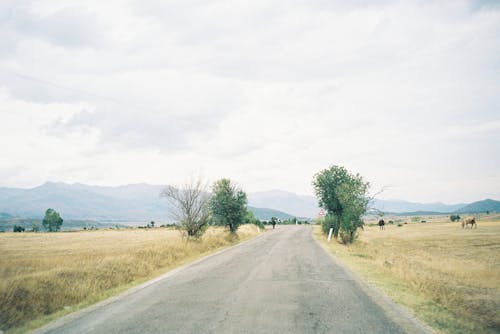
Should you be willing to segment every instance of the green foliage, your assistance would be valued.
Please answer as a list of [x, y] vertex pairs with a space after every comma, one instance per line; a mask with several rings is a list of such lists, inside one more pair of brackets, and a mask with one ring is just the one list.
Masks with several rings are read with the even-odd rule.
[[228, 226], [231, 232], [235, 233], [240, 225], [245, 222], [245, 218], [248, 212], [246, 207], [247, 201], [246, 194], [228, 179], [220, 179], [213, 184], [212, 190], [213, 194], [209, 204], [215, 223], [219, 225]]
[[46, 210], [44, 220], [43, 218], [42, 224], [46, 230], [50, 232], [54, 232], [59, 231], [60, 228], [63, 223], [63, 219], [60, 216], [58, 212], [57, 212], [53, 209], [50, 208]]
[[328, 234], [330, 229], [330, 228], [335, 226], [335, 222], [334, 222], [336, 217], [330, 214], [328, 214], [321, 220], [321, 224], [322, 230], [324, 234]]
[[418, 216], [415, 216], [411, 218], [411, 221], [414, 222], [418, 222], [422, 219]]
[[342, 242], [349, 243], [355, 239], [357, 229], [363, 227], [364, 223], [361, 216], [366, 213], [369, 200], [367, 193], [369, 187], [369, 183], [365, 182], [359, 174], [352, 174], [348, 170], [341, 166], [331, 166], [330, 168], [323, 170], [315, 175], [312, 182], [316, 195], [319, 200], [319, 206], [327, 211], [327, 216], [322, 224], [322, 229], [326, 233], [332, 225], [333, 229], [333, 234], [336, 239], [341, 231], [342, 233]]
[[459, 221], [461, 219], [460, 215], [456, 214], [452, 214], [451, 216], [450, 214], [450, 220], [453, 222]]
[[260, 228], [265, 229], [265, 225], [260, 220], [256, 218], [253, 212], [249, 210], [246, 211], [244, 219], [244, 224], [253, 224], [259, 227]]
[[32, 231], [34, 232], [38, 232], [40, 231], [40, 227], [38, 223], [36, 222], [32, 222]]
[[25, 230], [25, 228], [21, 226], [15, 225], [13, 227], [13, 232], [24, 232]]

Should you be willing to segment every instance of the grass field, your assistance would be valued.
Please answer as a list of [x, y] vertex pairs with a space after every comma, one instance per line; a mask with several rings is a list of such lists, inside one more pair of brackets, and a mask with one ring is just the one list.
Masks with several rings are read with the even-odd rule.
[[37, 327], [50, 320], [113, 295], [141, 282], [214, 251], [255, 236], [259, 233], [255, 225], [242, 225], [238, 231], [238, 237], [233, 236], [223, 228], [213, 227], [209, 228], [201, 240], [191, 241], [184, 239], [179, 231], [167, 228], [107, 230], [55, 233], [0, 233], [0, 330], [16, 333]]
[[479, 220], [477, 229], [462, 229], [459, 223], [441, 222], [406, 224], [400, 226], [387, 224], [385, 230], [381, 231], [378, 226], [367, 226], [361, 231], [359, 240], [349, 246], [344, 246], [333, 240], [328, 244], [318, 225], [313, 232], [323, 245], [351, 269], [372, 284], [378, 287], [397, 302], [413, 310], [416, 316], [438, 331], [444, 333], [500, 333], [500, 222]]

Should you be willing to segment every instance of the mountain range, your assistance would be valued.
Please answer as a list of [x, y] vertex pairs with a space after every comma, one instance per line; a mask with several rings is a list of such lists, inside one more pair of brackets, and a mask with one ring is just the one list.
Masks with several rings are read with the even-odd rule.
[[[40, 186], [28, 189], [14, 188], [0, 188], [0, 219], [6, 219], [13, 216], [20, 217], [41, 218], [47, 208], [53, 208], [59, 212], [64, 219], [84, 219], [102, 221], [168, 221], [168, 208], [166, 200], [159, 196], [164, 186], [144, 184], [135, 184], [113, 187], [47, 182]], [[283, 219], [295, 217], [317, 217], [319, 210], [317, 201], [313, 196], [301, 195], [279, 190], [272, 191], [248, 193], [248, 199], [249, 209], [260, 219], [269, 219], [273, 216]], [[490, 199], [468, 204], [416, 203], [398, 200], [381, 200], [377, 199], [372, 201], [371, 207], [387, 213], [420, 212], [447, 213], [454, 213], [494, 211], [500, 211], [500, 202]]]

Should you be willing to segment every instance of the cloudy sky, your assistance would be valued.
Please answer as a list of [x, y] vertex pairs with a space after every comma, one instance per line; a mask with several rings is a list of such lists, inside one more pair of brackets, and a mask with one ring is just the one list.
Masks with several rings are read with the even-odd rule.
[[248, 192], [278, 189], [312, 195], [311, 181], [313, 174], [335, 163], [361, 174], [372, 183], [373, 192], [388, 186], [380, 198], [452, 202], [471, 201], [487, 198], [500, 199], [500, 6], [493, 1], [345, 1], [325, 0], [255, 1], [174, 1], [4, 0], [0, 2], [0, 187], [34, 187], [48, 180], [103, 185], [116, 185], [132, 183], [179, 184], [195, 173], [211, 181], [226, 176], [236, 181]]

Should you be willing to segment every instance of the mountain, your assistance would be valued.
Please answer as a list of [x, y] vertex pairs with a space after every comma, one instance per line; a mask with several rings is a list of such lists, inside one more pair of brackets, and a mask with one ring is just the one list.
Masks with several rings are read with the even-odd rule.
[[388, 200], [374, 199], [370, 204], [371, 207], [384, 212], [397, 213], [406, 213], [423, 212], [446, 213], [454, 212], [467, 205], [468, 204], [446, 204], [438, 202], [432, 203], [418, 203], [399, 200]]
[[[136, 184], [114, 187], [92, 186], [81, 184], [72, 184], [48, 182], [40, 186], [29, 189], [7, 188], [0, 188], [0, 218], [7, 219], [15, 217], [32, 218], [43, 218], [46, 208], [52, 208], [59, 212], [65, 220], [130, 221], [163, 221], [168, 220], [168, 208], [167, 201], [159, 196], [163, 186], [144, 184]], [[248, 206], [257, 218], [267, 220], [274, 216], [280, 219], [289, 219], [295, 217], [287, 213], [269, 208], [263, 208]]]
[[474, 202], [467, 205], [461, 208], [456, 211], [458, 213], [471, 213], [488, 212], [486, 211], [495, 212], [500, 212], [500, 201], [498, 201], [490, 199], [485, 199], [485, 200]]
[[[164, 186], [144, 184], [134, 184], [115, 187], [92, 186], [88, 185], [47, 182], [40, 186], [30, 189], [8, 188], [0, 188], [0, 218], [18, 217], [25, 218], [43, 218], [46, 208], [52, 208], [58, 211], [64, 219], [111, 221], [168, 221], [168, 208], [167, 201], [159, 196]], [[252, 212], [260, 219], [268, 219], [273, 216], [282, 219], [307, 217], [312, 218], [317, 217], [319, 210], [316, 199], [312, 196], [301, 195], [279, 190], [272, 191], [248, 193], [248, 203]], [[377, 199], [372, 201], [371, 207], [389, 213], [426, 212], [441, 213], [500, 211], [500, 202], [490, 199], [469, 204], [417, 203], [398, 200], [381, 200]]]
[[159, 196], [162, 186], [155, 186], [144, 184], [138, 184], [116, 187], [110, 187], [92, 186], [80, 184], [72, 184], [47, 182], [41, 186], [29, 189], [0, 188], [0, 212], [5, 212], [20, 217], [43, 218], [46, 208], [53, 208], [60, 213], [64, 219], [120, 220], [139, 220], [143, 221], [158, 220], [165, 220], [167, 213], [167, 202]]
[[[248, 199], [249, 205], [260, 207], [267, 207], [286, 212], [299, 217], [317, 217], [319, 211], [318, 202], [314, 196], [301, 195], [279, 190], [273, 190], [271, 191], [252, 193], [248, 194]], [[370, 208], [389, 213], [426, 212], [445, 213], [455, 212], [468, 204], [446, 204], [438, 202], [432, 203], [418, 203], [400, 200], [391, 200], [373, 199], [370, 204]]]
[[257, 207], [271, 208], [275, 210], [286, 212], [296, 217], [317, 217], [319, 210], [320, 210], [318, 206], [317, 201], [314, 196], [298, 195], [294, 193], [278, 190], [272, 190], [270, 191], [250, 193], [247, 195], [249, 205]]
[[273, 217], [275, 217], [282, 220], [292, 219], [295, 217], [289, 214], [281, 211], [265, 208], [260, 208], [249, 206], [248, 207], [248, 208], [254, 215], [257, 219], [262, 220], [269, 220]]

